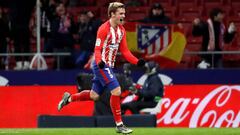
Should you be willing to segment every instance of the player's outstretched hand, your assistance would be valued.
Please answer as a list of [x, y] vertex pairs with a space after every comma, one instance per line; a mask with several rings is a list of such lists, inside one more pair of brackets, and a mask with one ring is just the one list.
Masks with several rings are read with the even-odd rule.
[[144, 60], [140, 58], [137, 63], [137, 66], [141, 67], [145, 65], [145, 61]]
[[101, 69], [103, 69], [105, 65], [105, 63], [106, 62], [102, 61], [98, 63], [98, 67]]

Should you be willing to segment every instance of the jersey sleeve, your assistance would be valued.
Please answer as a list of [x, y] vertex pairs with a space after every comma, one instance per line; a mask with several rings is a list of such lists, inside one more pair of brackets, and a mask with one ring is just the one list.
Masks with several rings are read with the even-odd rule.
[[96, 63], [98, 64], [102, 59], [101, 56], [102, 58], [101, 54], [104, 42], [105, 38], [106, 40], [107, 33], [105, 29], [102, 28], [104, 27], [100, 27], [98, 30], [97, 34], [97, 38], [96, 40], [94, 52], [95, 58]]
[[124, 32], [122, 42], [121, 40], [120, 47], [120, 51], [126, 60], [132, 64], [137, 64], [138, 60], [130, 51], [127, 46], [126, 33], [124, 28], [123, 30]]

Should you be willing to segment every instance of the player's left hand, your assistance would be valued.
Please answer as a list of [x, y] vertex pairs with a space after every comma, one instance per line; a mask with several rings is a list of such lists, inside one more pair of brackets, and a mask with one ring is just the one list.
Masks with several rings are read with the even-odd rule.
[[144, 60], [140, 58], [137, 63], [137, 66], [141, 67], [145, 65], [145, 60]]
[[104, 61], [100, 61], [98, 64], [98, 67], [101, 69], [103, 69], [105, 65], [105, 62]]

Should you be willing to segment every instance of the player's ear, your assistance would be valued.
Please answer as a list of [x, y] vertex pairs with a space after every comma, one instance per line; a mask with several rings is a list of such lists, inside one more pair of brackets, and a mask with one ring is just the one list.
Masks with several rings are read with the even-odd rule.
[[115, 13], [113, 12], [111, 12], [111, 17], [115, 17]]

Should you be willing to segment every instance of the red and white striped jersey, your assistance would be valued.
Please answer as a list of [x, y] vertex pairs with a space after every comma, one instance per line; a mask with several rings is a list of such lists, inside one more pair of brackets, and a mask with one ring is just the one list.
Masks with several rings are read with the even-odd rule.
[[138, 59], [134, 56], [132, 54], [127, 47], [126, 34], [124, 27], [122, 25], [118, 25], [114, 30], [113, 26], [112, 28], [109, 21], [107, 21], [99, 27], [97, 34], [97, 37], [95, 45], [95, 49], [94, 53], [96, 62], [98, 64], [101, 60], [105, 62], [109, 67], [114, 67], [114, 65], [116, 57], [118, 50], [119, 49], [122, 54], [126, 59], [128, 61], [133, 64], [137, 64]]

